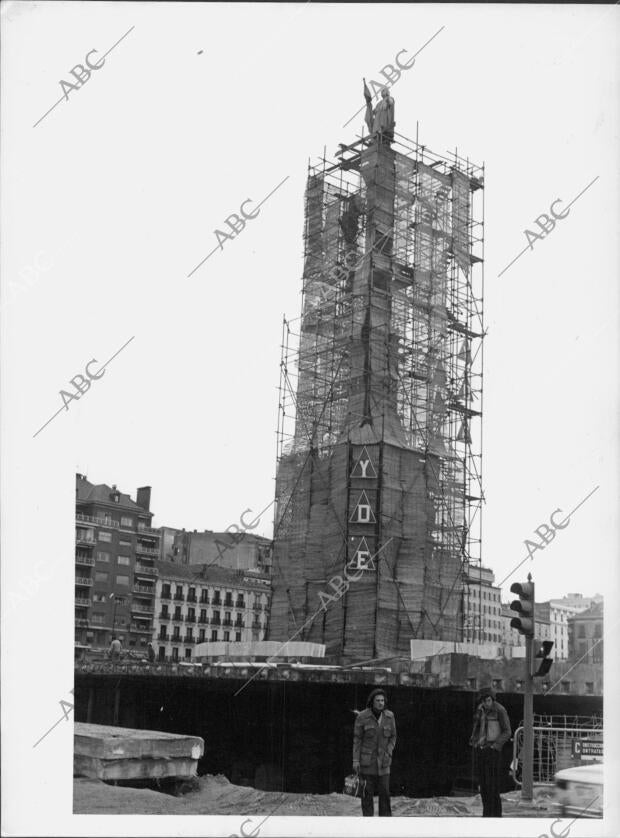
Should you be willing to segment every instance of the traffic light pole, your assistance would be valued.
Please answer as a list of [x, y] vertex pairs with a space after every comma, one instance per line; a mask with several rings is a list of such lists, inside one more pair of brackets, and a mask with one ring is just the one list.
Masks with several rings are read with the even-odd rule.
[[525, 647], [526, 651], [525, 660], [524, 701], [524, 710], [523, 723], [524, 731], [522, 768], [522, 780], [521, 799], [530, 802], [533, 798], [533, 752], [534, 748], [533, 713], [533, 679], [532, 675], [533, 659], [533, 637], [525, 636]]

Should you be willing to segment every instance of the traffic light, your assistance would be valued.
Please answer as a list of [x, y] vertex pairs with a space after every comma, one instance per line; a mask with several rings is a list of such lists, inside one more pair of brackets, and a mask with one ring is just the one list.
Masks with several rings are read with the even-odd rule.
[[549, 671], [553, 662], [553, 658], [549, 657], [554, 643], [548, 640], [542, 641], [534, 640], [532, 654], [532, 677], [541, 677], [546, 675]]
[[510, 606], [511, 610], [516, 611], [520, 616], [511, 619], [510, 624], [511, 628], [514, 628], [527, 637], [533, 637], [535, 625], [534, 618], [534, 583], [530, 581], [522, 583], [513, 583], [510, 588], [511, 593], [515, 593], [519, 596], [519, 600], [513, 600]]

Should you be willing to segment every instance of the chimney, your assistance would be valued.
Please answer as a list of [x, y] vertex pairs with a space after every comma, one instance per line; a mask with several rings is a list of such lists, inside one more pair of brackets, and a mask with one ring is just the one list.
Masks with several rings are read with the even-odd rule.
[[151, 486], [145, 486], [137, 488], [137, 505], [141, 507], [146, 511], [150, 511]]

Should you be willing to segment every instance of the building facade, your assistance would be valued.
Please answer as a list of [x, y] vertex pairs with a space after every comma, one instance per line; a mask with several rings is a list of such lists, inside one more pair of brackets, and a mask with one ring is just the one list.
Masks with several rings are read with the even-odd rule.
[[464, 607], [465, 614], [464, 627], [464, 641], [476, 643], [502, 643], [503, 639], [501, 612], [501, 589], [494, 585], [495, 577], [491, 569], [480, 566], [470, 566], [465, 576]]
[[584, 663], [602, 664], [604, 659], [604, 643], [603, 639], [604, 629], [603, 621], [604, 613], [603, 602], [595, 602], [588, 609], [568, 618], [568, 637], [569, 659], [575, 661], [579, 660]]
[[77, 649], [107, 649], [114, 634], [121, 640], [126, 650], [143, 651], [152, 636], [153, 624], [156, 569], [154, 561], [159, 555], [159, 532], [151, 526], [153, 514], [150, 510], [151, 487], [142, 487], [137, 490], [136, 502], [113, 486], [90, 483], [84, 475], [77, 474], [76, 479], [75, 615], [75, 644]]
[[196, 644], [208, 642], [244, 642], [264, 639], [269, 616], [270, 600], [270, 580], [266, 574], [206, 565], [202, 568], [174, 562], [157, 561], [157, 578], [153, 643], [159, 660], [189, 660], [193, 658]]
[[271, 568], [271, 552], [272, 544], [269, 539], [244, 531], [237, 532], [189, 531], [162, 527], [162, 560], [182, 564], [212, 564], [236, 570], [253, 570], [263, 573], [269, 573]]
[[592, 598], [586, 598], [575, 594], [571, 594], [561, 599], [553, 599], [546, 602], [536, 604], [536, 615], [540, 614], [550, 622], [550, 638], [554, 643], [553, 653], [556, 660], [566, 660], [569, 656], [569, 618], [587, 609], [592, 602]]

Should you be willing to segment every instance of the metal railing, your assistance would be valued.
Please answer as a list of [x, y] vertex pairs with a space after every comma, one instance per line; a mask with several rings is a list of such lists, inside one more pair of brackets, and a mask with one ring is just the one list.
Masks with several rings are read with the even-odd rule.
[[94, 566], [95, 560], [92, 556], [76, 554], [75, 559], [76, 564], [78, 564], [90, 566]]
[[[585, 739], [603, 741], [603, 722], [601, 717], [557, 716], [534, 716], [534, 752], [533, 775], [534, 783], [540, 785], [553, 784], [556, 772], [565, 768], [581, 765], [581, 761], [575, 750], [575, 742]], [[513, 759], [511, 765], [511, 774], [516, 784], [521, 787], [521, 780], [523, 749], [523, 725], [515, 730], [513, 742]]]
[[111, 519], [94, 517], [77, 513], [76, 516], [76, 521], [85, 522], [94, 524], [98, 526], [107, 526], [117, 528], [120, 526], [118, 522]]
[[157, 576], [158, 572], [157, 568], [156, 568], [136, 562], [135, 568], [135, 572], [144, 574], [149, 575]]
[[75, 586], [93, 586], [93, 579], [89, 577], [75, 577]]

